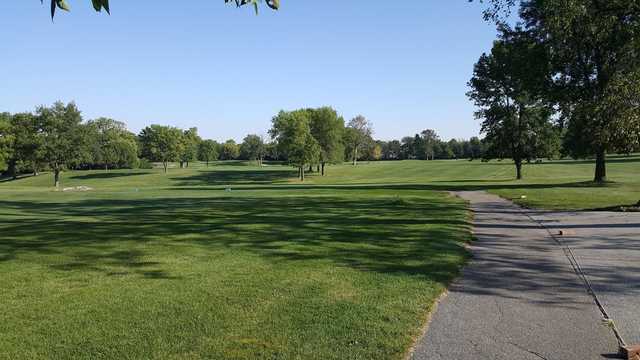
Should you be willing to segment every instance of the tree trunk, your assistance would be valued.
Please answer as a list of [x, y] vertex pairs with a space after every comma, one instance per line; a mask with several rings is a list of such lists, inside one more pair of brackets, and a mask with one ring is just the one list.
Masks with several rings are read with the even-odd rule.
[[324, 176], [325, 176], [325, 165], [324, 161], [321, 165], [321, 175]]
[[185, 164], [185, 168], [188, 168], [189, 167], [189, 163], [188, 160]]
[[168, 164], [165, 160], [165, 162], [163, 162], [164, 173], [167, 173]]
[[54, 171], [54, 184], [57, 190], [60, 186], [60, 169], [56, 168]]
[[304, 166], [301, 166], [300, 169], [300, 179], [303, 183], [304, 182], [305, 176], [304, 170]]
[[209, 167], [209, 162], [207, 159], [206, 163], [206, 167]]
[[319, 173], [320, 173], [321, 169], [320, 170], [320, 165], [317, 165], [317, 167], [316, 172]]
[[516, 172], [516, 176], [517, 180], [521, 180], [522, 178], [522, 161], [521, 159], [517, 159], [516, 161], [515, 159]]
[[16, 180], [18, 176], [17, 165], [15, 160], [10, 160], [8, 167], [8, 173], [14, 181], [15, 180]]
[[353, 159], [353, 166], [356, 166], [357, 164], [357, 156], [358, 150], [357, 152], [357, 147], [354, 148]]
[[313, 171], [313, 165], [309, 165], [309, 172], [312, 173]]
[[605, 182], [607, 180], [606, 169], [606, 152], [602, 149], [597, 151], [596, 156], [596, 164], [595, 171], [594, 182], [601, 183]]
[[108, 164], [105, 163], [105, 171], [108, 172]]

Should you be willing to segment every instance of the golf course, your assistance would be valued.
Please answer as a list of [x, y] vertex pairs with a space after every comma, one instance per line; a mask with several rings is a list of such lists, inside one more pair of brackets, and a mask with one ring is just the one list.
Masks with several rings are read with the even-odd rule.
[[472, 242], [471, 225], [472, 215], [464, 201], [450, 195], [449, 191], [484, 190], [528, 207], [564, 210], [601, 209], [635, 204], [640, 198], [640, 156], [611, 156], [608, 163], [609, 183], [592, 184], [593, 161], [560, 160], [524, 165], [525, 180], [515, 181], [512, 161], [388, 161], [328, 166], [324, 177], [311, 173], [303, 184], [292, 166], [268, 162], [261, 166], [249, 161], [220, 161], [209, 164], [193, 163], [187, 168], [119, 170], [63, 171], [59, 190], [54, 189], [50, 172], [0, 183], [0, 305], [3, 313], [0, 325], [0, 346], [2, 359], [93, 359], [108, 358], [345, 359], [404, 359], [422, 333], [432, 307], [469, 258], [466, 246]]

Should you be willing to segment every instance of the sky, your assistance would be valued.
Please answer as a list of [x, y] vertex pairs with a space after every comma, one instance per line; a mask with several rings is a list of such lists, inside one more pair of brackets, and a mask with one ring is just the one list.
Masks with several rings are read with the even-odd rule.
[[37, 0], [0, 0], [0, 111], [19, 112], [32, 110], [38, 105], [49, 105], [56, 101], [75, 101], [86, 120], [103, 116], [125, 122], [134, 133], [151, 124], [171, 125], [183, 128], [197, 127], [202, 138], [240, 140], [249, 133], [266, 135], [272, 118], [278, 111], [306, 107], [333, 106], [347, 121], [360, 113], [373, 123], [375, 139], [389, 140], [409, 136], [428, 128], [436, 130], [443, 139], [478, 136], [480, 122], [473, 117], [474, 107], [465, 95], [474, 64], [482, 53], [488, 51], [496, 34], [495, 27], [482, 19], [482, 5], [464, 0], [385, 1], [371, 0], [281, 0], [281, 11], [274, 12], [263, 6], [257, 17], [251, 8], [238, 9], [219, 0], [161, 1], [151, 0], [111, 0], [112, 15], [94, 13], [89, 0], [66, 0], [72, 6], [72, 13], [59, 12], [52, 23], [47, 2], [43, 5]]

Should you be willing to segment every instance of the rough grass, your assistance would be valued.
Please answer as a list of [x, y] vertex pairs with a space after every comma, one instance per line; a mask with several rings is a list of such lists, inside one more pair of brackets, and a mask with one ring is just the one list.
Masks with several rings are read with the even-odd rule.
[[463, 245], [470, 239], [465, 205], [444, 193], [408, 189], [364, 188], [317, 189], [288, 186], [290, 169], [283, 167], [257, 168], [237, 165], [172, 171], [167, 175], [154, 171], [77, 172], [64, 174], [64, 186], [90, 186], [93, 192], [54, 192], [50, 187], [50, 174], [0, 185], [0, 309], [0, 359], [133, 359], [166, 358], [187, 359], [212, 358], [241, 359], [401, 359], [417, 335], [432, 304], [463, 263], [466, 255]]

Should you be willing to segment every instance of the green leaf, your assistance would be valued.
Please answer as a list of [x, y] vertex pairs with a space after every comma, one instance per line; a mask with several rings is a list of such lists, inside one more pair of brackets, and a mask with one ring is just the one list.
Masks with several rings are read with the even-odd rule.
[[100, 12], [102, 8], [102, 0], [92, 0], [93, 8], [94, 6], [95, 11]]
[[57, 7], [65, 11], [70, 11], [70, 7], [68, 5], [65, 0], [56, 0]]
[[102, 6], [109, 15], [110, 13], [109, 0], [102, 0]]

